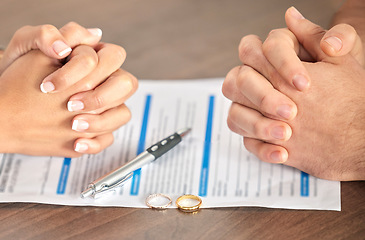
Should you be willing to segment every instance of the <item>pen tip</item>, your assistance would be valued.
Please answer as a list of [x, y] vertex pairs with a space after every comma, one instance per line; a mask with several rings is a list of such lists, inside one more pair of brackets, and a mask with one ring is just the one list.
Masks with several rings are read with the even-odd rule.
[[182, 137], [183, 137], [188, 134], [191, 130], [191, 128], [186, 128], [184, 129], [183, 129], [179, 131], [178, 130], [178, 134]]
[[90, 197], [92, 196], [94, 192], [91, 188], [88, 188], [81, 193], [81, 198], [85, 198]]

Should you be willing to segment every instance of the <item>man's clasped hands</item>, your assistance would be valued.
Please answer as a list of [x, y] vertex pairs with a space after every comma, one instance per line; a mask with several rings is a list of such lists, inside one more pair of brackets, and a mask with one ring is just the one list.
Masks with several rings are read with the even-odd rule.
[[[288, 165], [320, 178], [336, 180], [356, 180], [365, 179], [365, 62], [361, 39], [350, 25], [338, 24], [327, 31], [304, 18], [294, 7], [287, 9], [285, 17], [287, 28], [272, 30], [264, 42], [254, 35], [244, 36], [239, 46], [239, 55], [242, 65], [234, 68], [228, 73], [222, 87], [223, 94], [232, 101], [227, 121], [229, 128], [244, 137], [244, 144], [247, 149], [263, 161]], [[120, 68], [126, 57], [124, 49], [117, 45], [100, 42], [101, 29], [86, 29], [75, 23], [69, 23], [60, 29], [47, 25], [35, 27], [24, 27], [17, 31], [5, 51], [0, 63], [0, 110], [2, 114], [0, 121], [0, 152], [75, 157], [85, 153], [98, 153], [113, 142], [112, 132], [130, 120], [130, 113], [124, 102], [137, 90], [137, 81], [134, 76]]]
[[239, 55], [242, 65], [232, 69], [227, 75], [223, 85], [223, 94], [233, 102], [228, 115], [228, 125], [231, 130], [243, 136], [245, 148], [265, 162], [285, 164], [321, 178], [335, 180], [365, 180], [365, 84], [364, 53], [360, 37], [350, 25], [339, 24], [327, 31], [307, 20], [293, 7], [287, 10], [285, 17], [287, 28], [272, 30], [263, 43], [257, 36], [247, 36], [242, 39], [239, 48]]

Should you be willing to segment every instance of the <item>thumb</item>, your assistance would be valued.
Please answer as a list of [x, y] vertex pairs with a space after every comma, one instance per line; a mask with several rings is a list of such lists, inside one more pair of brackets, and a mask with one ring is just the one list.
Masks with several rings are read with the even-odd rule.
[[23, 27], [16, 31], [9, 44], [5, 50], [3, 58], [0, 65], [0, 72], [7, 68], [13, 62], [19, 57], [34, 49], [39, 49], [48, 56], [55, 58], [60, 59], [67, 56], [71, 51], [71, 47], [67, 44], [62, 36], [59, 32], [57, 28], [51, 25], [43, 25], [41, 26], [27, 26]]
[[312, 56], [315, 61], [321, 61], [329, 56], [323, 52], [320, 46], [321, 41], [326, 32], [323, 28], [319, 26], [304, 18], [302, 14], [294, 7], [290, 7], [285, 14], [285, 19], [288, 29], [294, 34], [301, 45], [303, 45], [304, 49]]
[[347, 24], [340, 24], [336, 25], [326, 32], [321, 41], [320, 45], [322, 50], [329, 56], [343, 56], [349, 53], [351, 55], [362, 65], [364, 66], [365, 61], [363, 52], [363, 48], [361, 40], [355, 29], [351, 26]]
[[38, 49], [48, 56], [55, 59], [62, 59], [68, 56], [72, 50], [72, 48], [80, 44], [95, 45], [101, 40], [101, 29], [86, 29], [75, 23], [68, 23], [66, 26], [59, 30], [54, 25], [27, 26], [23, 27], [16, 31], [13, 37], [5, 51], [1, 62], [0, 63], [0, 73], [6, 69], [10, 65], [19, 57], [34, 49]]

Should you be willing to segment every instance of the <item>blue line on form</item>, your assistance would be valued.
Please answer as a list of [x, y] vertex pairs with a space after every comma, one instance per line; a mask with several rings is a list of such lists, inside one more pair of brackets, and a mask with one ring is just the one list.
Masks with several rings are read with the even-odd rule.
[[[145, 150], [145, 144], [147, 128], [149, 113], [151, 102], [152, 95], [147, 95], [146, 98], [144, 111], [140, 135], [137, 152], [137, 155], [141, 153]], [[138, 195], [140, 183], [141, 174], [141, 170], [139, 169], [133, 172], [132, 182], [130, 194], [133, 195]]]
[[71, 162], [71, 158], [64, 158], [63, 164], [62, 166], [60, 175], [57, 190], [57, 194], [64, 194], [66, 189], [68, 177], [70, 169]]
[[309, 195], [309, 176], [310, 178], [309, 174], [305, 173], [306, 172], [301, 172], [301, 176], [300, 180], [301, 178], [300, 188], [301, 196], [306, 197], [310, 196]]
[[209, 104], [207, 118], [206, 131], [204, 145], [203, 156], [201, 172], [200, 178], [199, 195], [205, 197], [207, 194], [208, 181], [209, 173], [210, 154], [211, 142], [212, 128], [213, 124], [214, 102], [215, 98], [212, 94], [209, 98]]

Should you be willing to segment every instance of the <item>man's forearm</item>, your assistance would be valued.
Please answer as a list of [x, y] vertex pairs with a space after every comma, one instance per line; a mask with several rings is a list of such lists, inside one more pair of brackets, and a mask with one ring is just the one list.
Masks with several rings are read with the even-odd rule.
[[[332, 21], [332, 25], [335, 25], [341, 23], [346, 23], [354, 27], [361, 38], [364, 47], [365, 45], [365, 0], [347, 0], [335, 15]], [[365, 47], [364, 50], [365, 52]]]

